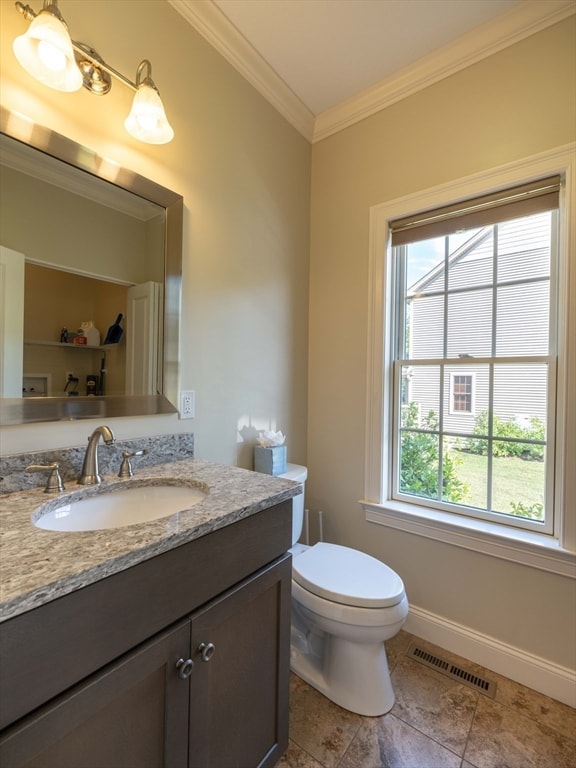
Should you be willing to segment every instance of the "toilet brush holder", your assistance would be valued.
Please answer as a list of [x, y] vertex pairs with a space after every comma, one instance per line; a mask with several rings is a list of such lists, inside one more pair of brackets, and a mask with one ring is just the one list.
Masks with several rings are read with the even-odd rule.
[[284, 445], [268, 447], [255, 446], [254, 453], [254, 465], [255, 471], [272, 475], [279, 475], [286, 472], [287, 446]]

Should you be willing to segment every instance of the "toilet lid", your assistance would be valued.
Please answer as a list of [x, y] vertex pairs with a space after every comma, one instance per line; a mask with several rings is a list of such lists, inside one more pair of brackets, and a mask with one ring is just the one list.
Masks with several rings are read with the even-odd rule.
[[400, 602], [405, 595], [403, 581], [393, 570], [380, 561], [366, 554], [350, 548], [321, 542], [311, 547], [293, 559], [293, 577], [296, 582], [310, 592], [324, 598], [344, 605], [375, 608], [392, 606]]

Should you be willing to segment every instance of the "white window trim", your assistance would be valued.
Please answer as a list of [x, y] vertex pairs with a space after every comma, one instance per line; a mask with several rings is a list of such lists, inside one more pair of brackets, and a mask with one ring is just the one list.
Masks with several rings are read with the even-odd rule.
[[[476, 374], [474, 373], [461, 373], [450, 372], [449, 399], [449, 414], [457, 416], [474, 416], [475, 412]], [[454, 378], [457, 376], [468, 376], [471, 380], [470, 405], [470, 410], [456, 410], [454, 407]]]
[[[576, 398], [567, 396], [576, 390], [576, 333], [569, 334], [567, 329], [576, 327], [576, 228], [570, 213], [576, 200], [576, 142], [529, 158], [374, 206], [370, 209], [369, 276], [365, 476], [363, 504], [368, 521], [555, 573], [576, 578], [576, 472], [566, 470], [573, 463], [576, 467]], [[565, 175], [566, 183], [560, 194], [560, 260], [565, 271], [559, 278], [559, 304], [561, 321], [558, 330], [558, 348], [567, 350], [558, 368], [559, 417], [556, 438], [556, 467], [555, 486], [558, 523], [553, 536], [539, 534], [392, 500], [389, 487], [390, 445], [386, 437], [392, 427], [389, 391], [391, 384], [390, 342], [386, 335], [392, 319], [390, 244], [389, 221], [408, 215], [556, 173]]]

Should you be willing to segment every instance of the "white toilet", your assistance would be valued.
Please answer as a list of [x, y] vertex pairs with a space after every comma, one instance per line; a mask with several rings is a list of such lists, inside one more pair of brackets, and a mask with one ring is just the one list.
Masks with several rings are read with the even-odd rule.
[[[297, 543], [302, 531], [304, 514], [304, 494], [293, 498], [293, 547], [291, 655], [291, 668], [297, 675], [338, 705], [350, 711], [367, 716], [379, 716], [389, 711], [395, 701], [383, 642], [394, 636], [402, 628], [408, 613], [408, 603], [402, 580], [393, 570], [380, 561], [366, 554], [350, 548], [322, 542], [310, 547]], [[286, 473], [279, 476], [304, 484], [307, 477], [307, 468], [288, 463]]]

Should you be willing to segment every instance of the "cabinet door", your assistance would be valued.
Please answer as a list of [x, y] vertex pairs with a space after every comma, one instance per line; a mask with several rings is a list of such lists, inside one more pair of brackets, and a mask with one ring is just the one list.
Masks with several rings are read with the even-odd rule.
[[188, 710], [189, 680], [180, 678], [177, 663], [182, 656], [186, 660], [190, 642], [190, 622], [186, 621], [126, 656], [45, 707], [7, 731], [0, 741], [0, 765], [4, 768], [177, 768], [186, 764], [188, 741]]
[[287, 555], [192, 616], [192, 655], [195, 665], [191, 678], [189, 768], [263, 768], [275, 765], [288, 745], [289, 666], [291, 557]]

